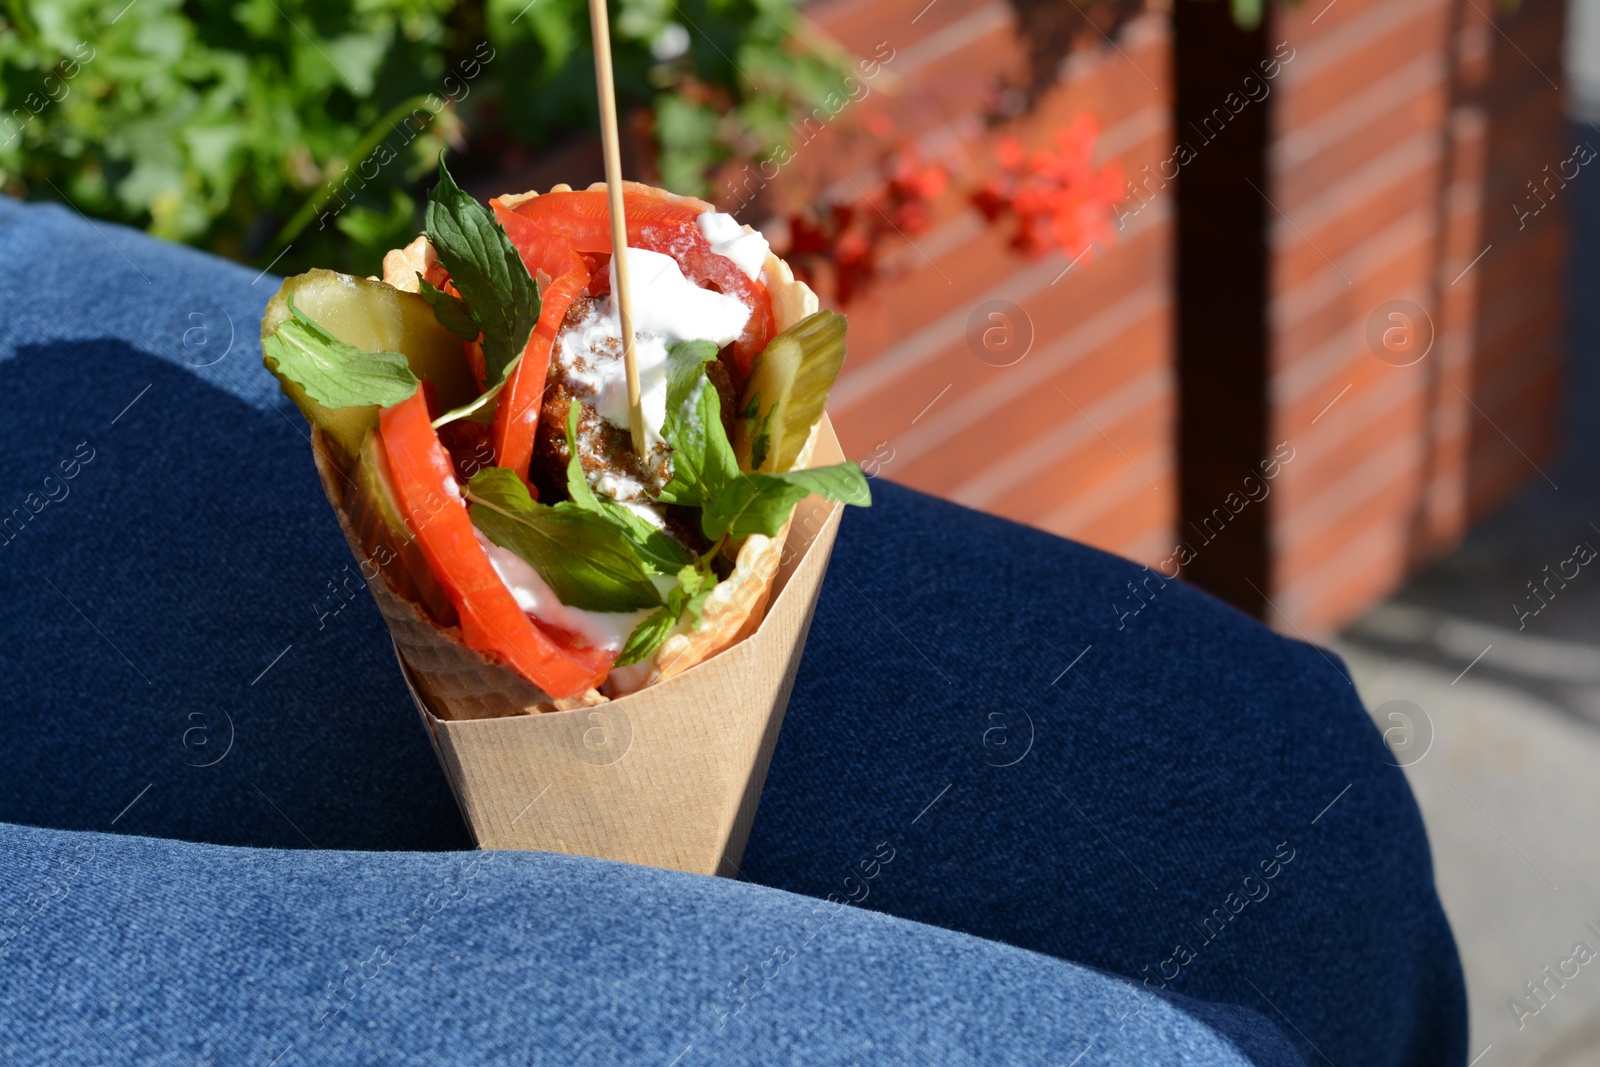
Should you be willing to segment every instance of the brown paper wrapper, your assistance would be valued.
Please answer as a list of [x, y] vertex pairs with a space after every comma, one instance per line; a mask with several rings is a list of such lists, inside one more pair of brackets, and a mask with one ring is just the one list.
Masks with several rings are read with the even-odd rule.
[[[442, 635], [421, 611], [389, 590], [381, 574], [368, 580], [393, 637], [400, 668], [469, 829], [479, 848], [545, 850], [710, 874], [735, 874], [750, 831], [844, 506], [813, 496], [801, 501], [793, 515], [765, 617], [748, 637], [685, 671], [632, 694], [586, 707], [530, 714], [525, 710], [547, 699], [537, 688]], [[339, 476], [319, 450], [317, 458], [324, 485], [359, 558], [362, 552], [340, 503]], [[817, 466], [844, 461], [839, 443], [825, 417], [812, 458]]]

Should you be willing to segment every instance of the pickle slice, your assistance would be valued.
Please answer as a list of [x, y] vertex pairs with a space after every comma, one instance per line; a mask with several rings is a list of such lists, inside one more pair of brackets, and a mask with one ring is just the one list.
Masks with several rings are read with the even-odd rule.
[[840, 371], [846, 355], [846, 319], [826, 309], [810, 315], [772, 339], [764, 351], [755, 357], [739, 406], [734, 446], [741, 469], [751, 470], [786, 471], [791, 468], [816, 422], [822, 417], [829, 392]]
[[[270, 336], [289, 315], [288, 300], [292, 296], [297, 308], [342, 341], [365, 351], [398, 351], [406, 356], [416, 377], [431, 383], [445, 410], [468, 403], [479, 393], [460, 340], [436, 322], [431, 307], [422, 297], [395, 289], [385, 283], [315, 268], [303, 274], [287, 278], [267, 306], [262, 323], [262, 338]], [[330, 409], [316, 402], [296, 383], [278, 375], [281, 388], [313, 425], [319, 426], [342, 453], [341, 460], [347, 466], [357, 454], [366, 432], [376, 425], [378, 408], [373, 406]]]
[[345, 494], [345, 513], [362, 551], [362, 578], [372, 579], [375, 570], [383, 573], [392, 589], [401, 597], [422, 605], [440, 626], [457, 625], [458, 616], [450, 598], [436, 578], [411, 533], [390, 488], [386, 454], [376, 432], [369, 432], [363, 439], [351, 483]]

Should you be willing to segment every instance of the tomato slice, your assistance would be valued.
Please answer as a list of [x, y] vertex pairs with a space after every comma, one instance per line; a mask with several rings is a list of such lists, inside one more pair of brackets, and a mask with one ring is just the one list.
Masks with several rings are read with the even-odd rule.
[[465, 503], [455, 490], [453, 463], [431, 426], [421, 391], [380, 413], [379, 432], [389, 462], [392, 487], [401, 512], [425, 560], [457, 610], [464, 640], [470, 647], [497, 657], [555, 698], [572, 697], [600, 685], [615, 656], [602, 650], [564, 647], [542, 631], [520, 607], [500, 579], [477, 538]]
[[507, 208], [497, 197], [489, 203], [530, 272], [555, 279], [542, 287], [540, 317], [497, 405], [494, 423], [494, 443], [496, 462], [526, 480], [554, 342], [573, 300], [582, 293], [590, 278], [589, 264], [565, 240]]
[[[560, 234], [574, 250], [581, 252], [612, 252], [609, 203], [605, 190], [584, 190], [550, 193], [530, 198], [511, 210], [548, 232]], [[666, 225], [673, 228], [693, 227], [701, 210], [694, 205], [665, 199], [655, 195], [624, 191], [624, 207], [630, 244], [646, 225]]]
[[[714, 252], [696, 224], [699, 207], [644, 193], [624, 192], [624, 200], [629, 246], [672, 255], [691, 282], [737, 297], [753, 311], [731, 352], [742, 383], [756, 354], [763, 350], [776, 330], [769, 295], [761, 281], [751, 279], [729, 259]], [[577, 253], [612, 253], [609, 205], [604, 189], [550, 193], [528, 199], [512, 209], [496, 204], [496, 212], [520, 252], [519, 232], [529, 244], [539, 246], [533, 254], [540, 262], [552, 255], [551, 246], [562, 240]], [[518, 216], [520, 221], [508, 222], [509, 215]], [[523, 258], [534, 266], [526, 251]], [[560, 272], [546, 270], [553, 278]]]
[[736, 384], [741, 386], [748, 375], [754, 358], [770, 341], [775, 332], [769, 294], [763, 284], [750, 278], [727, 257], [715, 253], [697, 226], [677, 227], [655, 223], [642, 225], [637, 238], [632, 236], [632, 225], [630, 220], [630, 240], [638, 247], [671, 255], [678, 262], [688, 280], [703, 286], [709, 282], [722, 293], [736, 297], [752, 309], [741, 336], [733, 342], [732, 353], [738, 372]]
[[[578, 252], [585, 251], [575, 245], [573, 235], [560, 228], [552, 227], [545, 217], [532, 218], [521, 213], [520, 209], [508, 208], [498, 197], [489, 201], [496, 218], [532, 273], [536, 275], [542, 273], [551, 278], [560, 277], [573, 267], [575, 260], [582, 262]], [[609, 252], [609, 239], [605, 250]], [[565, 194], [548, 194], [554, 196], [560, 196]]]

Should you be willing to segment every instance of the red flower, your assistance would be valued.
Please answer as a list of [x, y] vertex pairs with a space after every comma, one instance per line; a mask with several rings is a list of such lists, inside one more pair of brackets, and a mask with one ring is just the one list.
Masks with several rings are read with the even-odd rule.
[[923, 161], [913, 147], [887, 154], [879, 163], [880, 183], [875, 193], [856, 202], [831, 204], [825, 212], [807, 211], [790, 216], [791, 243], [789, 253], [792, 264], [803, 277], [816, 282], [821, 274], [832, 276], [836, 301], [846, 305], [879, 280], [882, 247], [926, 229], [932, 220], [931, 203], [949, 188], [950, 174], [940, 165]]
[[1092, 115], [1081, 113], [1070, 126], [1057, 132], [1055, 152], [1040, 150], [1028, 155], [1016, 140], [1007, 138], [995, 146], [1000, 173], [991, 177], [972, 197], [973, 206], [992, 222], [1009, 210], [1016, 215], [1018, 226], [1012, 240], [1014, 246], [1036, 256], [1057, 248], [1074, 259], [1096, 243], [1109, 244], [1115, 239], [1109, 223], [1121, 195], [1124, 174], [1114, 163], [1098, 169], [1093, 166], [1093, 152], [1100, 130]]

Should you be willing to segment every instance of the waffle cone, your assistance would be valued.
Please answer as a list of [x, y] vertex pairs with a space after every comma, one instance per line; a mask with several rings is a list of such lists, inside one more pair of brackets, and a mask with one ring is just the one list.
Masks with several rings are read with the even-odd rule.
[[[634, 671], [631, 692], [609, 699], [596, 692], [558, 702], [506, 665], [466, 645], [458, 628], [437, 623], [406, 582], [406, 569], [375, 566], [361, 492], [320, 431], [313, 432], [313, 452], [323, 487], [390, 631], [402, 673], [470, 831], [480, 847], [558, 851], [711, 874], [732, 874], [740, 860], [794, 680], [843, 507], [811, 496], [799, 504], [787, 525], [773, 537], [751, 536], [740, 546], [732, 572], [704, 603], [700, 627], [670, 636], [644, 671]], [[779, 331], [818, 310], [816, 297], [779, 258], [769, 255], [763, 272]], [[385, 256], [383, 281], [413, 293], [434, 252], [424, 237]], [[795, 467], [841, 462], [844, 458], [826, 416], [814, 430]], [[534, 193], [503, 199], [514, 204]]]
[[[557, 851], [709, 874], [731, 874], [739, 864], [784, 714], [844, 506], [811, 496], [799, 504], [783, 537], [771, 539], [774, 574], [763, 587], [765, 612], [750, 612], [742, 638], [712, 657], [666, 675], [654, 684], [621, 698], [558, 710], [536, 686], [460, 642], [458, 630], [438, 627], [414, 602], [396, 593], [376, 567], [367, 581], [391, 634], [402, 673], [470, 831], [479, 847]], [[317, 431], [312, 446], [325, 490], [356, 557], [367, 559], [345, 505], [350, 485]], [[844, 459], [826, 418], [813, 438], [815, 461], [830, 464]]]

